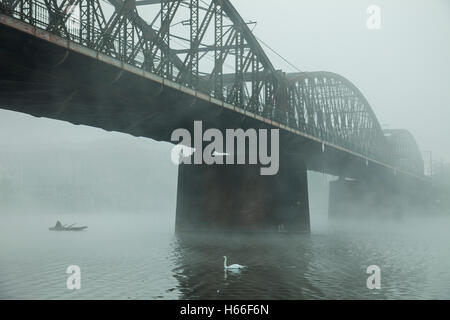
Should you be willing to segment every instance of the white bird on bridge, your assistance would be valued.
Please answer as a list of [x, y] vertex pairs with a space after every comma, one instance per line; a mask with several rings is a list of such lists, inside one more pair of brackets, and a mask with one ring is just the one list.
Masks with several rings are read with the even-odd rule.
[[246, 268], [246, 266], [238, 265], [240, 264], [235, 264], [228, 266], [227, 265], [227, 256], [223, 256], [224, 260], [224, 269], [227, 270], [231, 270], [235, 271], [237, 270], [241, 270], [245, 268]]

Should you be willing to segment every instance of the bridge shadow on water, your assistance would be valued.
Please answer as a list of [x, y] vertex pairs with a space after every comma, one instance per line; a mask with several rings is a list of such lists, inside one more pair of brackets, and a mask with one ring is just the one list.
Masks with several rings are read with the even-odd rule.
[[[172, 274], [178, 283], [177, 289], [180, 299], [269, 299], [292, 300], [315, 299], [420, 299], [441, 298], [450, 294], [441, 280], [449, 276], [445, 269], [449, 262], [445, 253], [447, 249], [444, 239], [448, 238], [446, 231], [438, 227], [442, 219], [436, 217], [435, 222], [424, 224], [422, 219], [416, 220], [407, 218], [403, 221], [352, 221], [330, 222], [309, 234], [237, 234], [233, 233], [177, 234], [173, 243], [173, 267]], [[367, 268], [372, 265], [380, 266], [382, 274], [382, 290], [370, 290], [367, 286], [368, 277]], [[229, 265], [235, 263], [247, 266], [242, 272], [229, 272], [223, 270], [223, 256], [227, 256]]]
[[[308, 246], [310, 236], [306, 234], [302, 235], [272, 234], [259, 233], [255, 234], [222, 233], [216, 234], [208, 233], [196, 234], [181, 233], [176, 235], [174, 253], [178, 266], [172, 271], [179, 284], [180, 299], [302, 299], [308, 298], [292, 283], [302, 277], [302, 287], [320, 296], [320, 291], [309, 284], [306, 275], [311, 258], [306, 250], [299, 250], [298, 246], [289, 244], [296, 243], [302, 246]], [[225, 271], [223, 267], [223, 256], [227, 256], [229, 265], [236, 263], [248, 267], [241, 271]]]

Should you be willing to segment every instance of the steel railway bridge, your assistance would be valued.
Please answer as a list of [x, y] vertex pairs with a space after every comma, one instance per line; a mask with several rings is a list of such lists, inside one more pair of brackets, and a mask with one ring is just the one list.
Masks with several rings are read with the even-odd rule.
[[337, 216], [354, 211], [361, 215], [367, 211], [397, 213], [413, 202], [423, 198], [428, 182], [423, 173], [423, 161], [414, 138], [405, 130], [383, 132], [370, 104], [356, 86], [342, 76], [329, 72], [286, 73], [276, 70], [249, 27], [229, 0], [0, 0], [0, 102], [1, 108], [54, 119], [170, 142], [171, 133], [178, 128], [192, 129], [194, 120], [201, 120], [210, 128], [280, 128], [282, 156], [279, 175], [272, 177], [260, 177], [253, 166], [179, 166], [177, 210], [177, 226], [179, 230], [215, 229], [270, 230], [282, 227], [290, 231], [309, 231], [309, 209], [306, 171], [312, 170], [339, 176], [339, 180], [332, 183], [330, 194], [330, 215]]

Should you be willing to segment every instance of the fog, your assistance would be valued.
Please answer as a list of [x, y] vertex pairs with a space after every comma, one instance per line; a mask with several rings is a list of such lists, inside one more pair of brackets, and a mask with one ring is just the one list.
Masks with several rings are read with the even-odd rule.
[[[445, 0], [354, 0], [338, 1], [330, 0], [302, 1], [282, 0], [274, 2], [270, 0], [258, 0], [257, 5], [251, 0], [232, 1], [245, 19], [259, 22], [253, 33], [302, 71], [333, 71], [347, 78], [359, 88], [372, 106], [381, 124], [388, 128], [406, 128], [412, 133], [423, 151], [432, 150], [436, 159], [450, 160], [450, 128], [448, 124], [450, 117], [450, 2]], [[381, 30], [369, 30], [366, 25], [367, 18], [366, 9], [374, 4], [381, 8]], [[276, 66], [289, 72], [297, 72], [271, 52], [266, 50]]]
[[30, 212], [38, 208], [45, 211], [73, 213], [102, 212], [129, 212], [140, 213], [152, 211], [157, 214], [175, 210], [177, 172], [177, 168], [170, 160], [171, 145], [155, 142], [148, 139], [140, 139], [117, 133], [107, 133], [97, 129], [77, 127], [66, 123], [43, 119], [34, 119], [29, 116], [4, 112], [4, 119], [9, 117], [17, 126], [2, 137], [13, 136], [13, 139], [3, 140], [0, 145], [3, 151], [0, 157], [3, 187], [2, 193], [3, 206], [9, 210]]
[[[138, 298], [142, 299], [187, 298], [337, 298], [449, 298], [450, 294], [444, 282], [450, 280], [448, 194], [442, 191], [439, 213], [425, 212], [421, 215], [394, 221], [359, 220], [329, 223], [328, 202], [329, 182], [336, 177], [308, 172], [312, 235], [203, 235], [192, 238], [174, 234], [178, 168], [171, 161], [171, 145], [118, 133], [0, 110], [0, 298]], [[331, 71], [345, 76], [361, 90], [371, 104], [381, 124], [386, 128], [403, 128], [412, 132], [424, 154], [432, 150], [433, 158], [447, 163], [450, 158], [450, 2], [446, 0], [379, 0], [375, 2], [363, 0], [318, 0], [310, 1], [234, 0], [234, 4], [246, 21], [256, 21], [255, 35], [289, 61], [290, 66], [264, 45], [275, 66], [287, 72], [306, 71]], [[74, 262], [88, 268], [90, 285], [83, 293], [68, 293], [58, 284], [65, 281], [64, 267]], [[367, 292], [365, 285], [365, 267], [375, 263], [388, 270], [386, 289], [380, 293]], [[224, 274], [220, 260], [223, 254], [248, 265], [253, 273], [244, 273], [242, 277]], [[66, 235], [49, 233], [48, 229], [57, 219], [67, 224], [89, 225], [88, 232]], [[382, 10], [382, 29], [370, 31], [366, 28], [367, 6], [377, 4]], [[444, 178], [439, 183], [449, 189], [450, 182]], [[50, 271], [58, 275], [51, 279]], [[26, 284], [33, 283], [32, 291]]]

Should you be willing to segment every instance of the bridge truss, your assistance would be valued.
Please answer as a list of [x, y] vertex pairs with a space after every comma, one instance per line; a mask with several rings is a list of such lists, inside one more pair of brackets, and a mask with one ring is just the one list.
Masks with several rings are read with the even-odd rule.
[[347, 80], [339, 75], [327, 72], [288, 74], [276, 70], [246, 23], [228, 0], [0, 0], [0, 12], [14, 17], [35, 26], [134, 66], [156, 74], [166, 79], [206, 94], [267, 119], [272, 120], [321, 140], [384, 163], [392, 164], [394, 155], [368, 102], [357, 88]]

